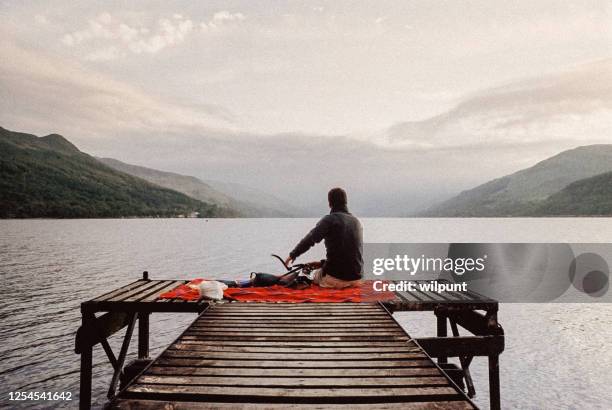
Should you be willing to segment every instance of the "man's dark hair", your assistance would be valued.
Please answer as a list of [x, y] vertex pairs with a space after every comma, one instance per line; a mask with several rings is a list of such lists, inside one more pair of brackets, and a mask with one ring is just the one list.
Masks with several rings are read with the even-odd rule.
[[345, 206], [347, 205], [347, 193], [341, 188], [337, 187], [331, 189], [328, 193], [328, 199], [329, 205], [333, 208]]

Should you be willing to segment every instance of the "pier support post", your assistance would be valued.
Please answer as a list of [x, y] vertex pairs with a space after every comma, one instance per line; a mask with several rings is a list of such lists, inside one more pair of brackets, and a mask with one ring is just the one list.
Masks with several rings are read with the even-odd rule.
[[[148, 313], [141, 312], [138, 317], [138, 359], [145, 359], [149, 357], [149, 318], [150, 314]], [[144, 270], [143, 275], [143, 280], [149, 280], [149, 272]]]
[[[80, 361], [80, 383], [79, 406], [79, 410], [89, 410], [91, 407], [92, 375], [93, 355], [93, 348], [91, 344], [84, 345], [80, 353], [81, 356]], [[89, 329], [86, 316], [84, 314], [82, 321], [82, 328]]]
[[138, 359], [145, 359], [149, 357], [149, 318], [150, 314], [146, 313], [140, 313], [138, 320], [139, 325], [138, 328]]
[[[437, 318], [437, 337], [447, 337], [447, 318], [445, 314], [439, 310], [435, 310], [435, 314]], [[441, 355], [438, 359], [438, 363], [441, 364], [447, 363], [448, 361], [447, 357]]]
[[488, 357], [489, 365], [489, 379], [490, 401], [490, 410], [501, 410], [500, 397], [500, 387], [499, 364], [499, 355], [493, 355]]

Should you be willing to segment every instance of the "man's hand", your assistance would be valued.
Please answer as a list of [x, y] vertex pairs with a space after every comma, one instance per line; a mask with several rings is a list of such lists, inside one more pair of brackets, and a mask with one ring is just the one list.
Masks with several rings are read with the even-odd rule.
[[284, 262], [287, 267], [291, 267], [291, 264], [292, 266], [294, 260], [293, 259], [291, 256], [288, 256], [285, 260]]

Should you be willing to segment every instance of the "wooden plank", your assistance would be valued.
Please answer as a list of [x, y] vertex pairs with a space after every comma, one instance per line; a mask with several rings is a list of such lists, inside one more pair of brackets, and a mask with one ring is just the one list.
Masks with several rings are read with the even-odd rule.
[[238, 328], [234, 327], [206, 328], [199, 327], [197, 328], [189, 328], [186, 332], [208, 335], [239, 335], [250, 336], [258, 335], [265, 336], [270, 334], [289, 335], [295, 335], [299, 334], [310, 335], [340, 333], [347, 335], [370, 335], [374, 334], [378, 336], [392, 334], [405, 334], [400, 327], [392, 328], [377, 328], [375, 332], [365, 329], [361, 327], [357, 328], [334, 328], [330, 327], [322, 328], [298, 328], [290, 327], [276, 328], [272, 327], [254, 328]]
[[379, 360], [384, 359], [386, 360], [423, 359], [427, 357], [422, 351], [416, 350], [412, 352], [374, 353], [341, 354], [335, 353], [316, 353], [289, 354], [266, 352], [251, 352], [247, 353], [233, 352], [217, 352], [179, 349], [168, 349], [162, 357], [171, 358], [182, 358], [214, 360], [220, 359], [237, 360], [297, 360], [301, 361], [314, 360], [322, 361], [327, 360], [345, 361], [346, 360], [356, 361]]
[[181, 376], [188, 375], [217, 376], [238, 377], [243, 376], [263, 378], [272, 377], [365, 377], [402, 377], [418, 376], [420, 377], [441, 375], [440, 370], [435, 366], [424, 367], [379, 368], [281, 368], [219, 367], [186, 367], [165, 365], [161, 365], [157, 362], [147, 370], [146, 374], [151, 375], [174, 375]]
[[298, 355], [309, 353], [318, 353], [322, 354], [333, 353], [339, 354], [356, 353], [384, 353], [407, 352], [418, 352], [423, 351], [414, 344], [406, 344], [406, 346], [382, 347], [367, 346], [365, 347], [302, 347], [280, 346], [230, 346], [214, 344], [191, 344], [183, 342], [179, 342], [172, 345], [171, 349], [215, 352], [258, 353], [273, 353], [286, 354], [286, 353]]
[[367, 388], [336, 388], [332, 387], [318, 388], [274, 388], [242, 387], [194, 386], [147, 384], [140, 384], [136, 383], [127, 388], [126, 393], [138, 393], [163, 395], [194, 395], [201, 399], [213, 396], [231, 396], [235, 401], [238, 397], [245, 401], [247, 397], [255, 401], [257, 397], [275, 400], [287, 398], [300, 402], [300, 398], [308, 398], [320, 400], [331, 397], [336, 398], [344, 397], [350, 400], [349, 402], [359, 402], [359, 399], [368, 397], [385, 398], [395, 401], [399, 399], [416, 399], [423, 396], [430, 400], [451, 399], [461, 399], [462, 397], [452, 387], [389, 387]]
[[276, 329], [282, 329], [286, 328], [299, 329], [320, 328], [318, 329], [328, 328], [341, 329], [348, 328], [357, 330], [362, 329], [369, 329], [376, 328], [376, 331], [383, 329], [393, 329], [398, 328], [397, 324], [388, 322], [356, 323], [306, 323], [298, 322], [274, 324], [268, 322], [254, 323], [248, 321], [237, 323], [228, 323], [224, 321], [197, 321], [190, 328], [197, 329], [211, 329], [228, 328], [237, 329], [235, 328], [246, 329], [252, 328], [263, 329], [269, 328]]
[[462, 302], [469, 301], [473, 301], [473, 298], [471, 298], [467, 295], [462, 292], [450, 291], [447, 292], [447, 293], [455, 297], [455, 299]]
[[133, 302], [140, 301], [148, 296], [155, 295], [155, 299], [157, 296], [159, 291], [169, 285], [173, 281], [160, 281], [153, 286], [152, 286], [147, 289], [145, 289], [138, 293], [131, 295], [130, 297], [124, 298], [120, 301], [125, 302]]
[[405, 333], [397, 331], [377, 332], [358, 332], [344, 331], [340, 330], [335, 333], [331, 328], [326, 331], [310, 331], [310, 330], [294, 332], [281, 330], [261, 332], [243, 332], [239, 330], [218, 332], [196, 331], [188, 329], [184, 335], [185, 337], [192, 336], [201, 336], [203, 340], [211, 338], [222, 339], [230, 339], [234, 336], [238, 340], [264, 340], [259, 337], [266, 337], [271, 341], [273, 337], [277, 337], [281, 340], [287, 340], [287, 338], [301, 339], [308, 338], [319, 338], [322, 340], [337, 340], [328, 338], [332, 337], [339, 337], [369, 340], [379, 340], [388, 337], [397, 340], [407, 340], [408, 338]]
[[152, 281], [140, 279], [127, 285], [117, 289], [113, 290], [95, 298], [88, 302], [95, 302], [109, 299], [116, 296], [126, 292], [143, 286], [150, 283]]
[[[341, 347], [402, 347], [407, 345], [411, 341], [399, 341], [395, 340], [377, 341], [335, 341], [330, 343], [329, 341], [290, 341], [272, 340], [263, 342], [259, 341], [245, 340], [238, 341], [236, 340], [227, 340], [223, 342], [223, 346], [254, 346], [281, 347], [330, 347], [334, 348]], [[186, 339], [185, 337], [178, 340], [185, 344], [190, 343], [204, 345], [212, 345], [217, 346], [220, 344], [216, 341], [206, 340], [195, 338]]]
[[171, 281], [170, 283], [163, 288], [141, 300], [141, 302], [151, 302], [156, 301], [160, 294], [170, 291], [174, 289], [182, 284], [182, 281]]
[[466, 398], [435, 365], [425, 353], [379, 305], [368, 305], [353, 309], [346, 305], [309, 306], [299, 305], [263, 304], [254, 307], [236, 304], [232, 306], [217, 305], [198, 318], [142, 375], [122, 392], [118, 400], [139, 399], [132, 402], [135, 407], [143, 400], [171, 403], [185, 403], [278, 404], [288, 407], [307, 405], [358, 404], [376, 405], [401, 403], [402, 408], [406, 408], [406, 402], [424, 404], [454, 401], [473, 408]]
[[189, 330], [185, 332], [184, 337], [200, 337], [204, 340], [213, 339], [228, 339], [237, 338], [233, 340], [262, 340], [258, 338], [265, 337], [269, 339], [276, 336], [281, 340], [337, 340], [329, 338], [341, 338], [353, 340], [383, 340], [386, 338], [397, 340], [407, 341], [409, 339], [401, 332], [396, 331], [383, 333], [377, 332], [327, 332], [289, 332], [281, 331], [275, 332], [271, 331], [261, 332], [207, 332], [191, 331]]
[[276, 310], [280, 309], [291, 310], [313, 309], [322, 308], [359, 310], [362, 309], [380, 309], [377, 303], [337, 303], [333, 304], [311, 303], [250, 303], [236, 302], [238, 303], [220, 304], [217, 307], [227, 310], [246, 310], [250, 309], [265, 310]]
[[227, 318], [238, 317], [242, 318], [247, 317], [261, 318], [262, 319], [272, 317], [290, 318], [313, 317], [331, 317], [329, 316], [338, 317], [357, 318], [361, 317], [387, 319], [387, 314], [378, 311], [370, 312], [339, 312], [331, 310], [308, 313], [290, 312], [283, 312], [266, 314], [254, 312], [240, 313], [227, 312], [219, 310], [212, 311], [205, 316], [215, 318]]
[[164, 356], [162, 355], [156, 362], [157, 364], [170, 366], [209, 367], [233, 367], [244, 368], [248, 367], [257, 368], [378, 368], [419, 367], [432, 367], [435, 365], [428, 359], [412, 359], [390, 360], [368, 361], [337, 361], [295, 360], [275, 361], [277, 360], [254, 360], [250, 361], [223, 359], [216, 360], [176, 358]]
[[324, 311], [347, 312], [351, 313], [356, 312], [360, 313], [365, 312], [381, 312], [381, 308], [377, 306], [359, 307], [350, 307], [346, 306], [332, 307], [321, 307], [309, 305], [311, 306], [289, 307], [285, 306], [273, 307], [249, 307], [247, 306], [231, 308], [227, 308], [220, 306], [210, 311], [212, 312], [218, 311], [238, 313], [264, 312], [262, 313], [279, 312], [283, 313], [288, 312], [294, 313], [305, 312], [319, 312]]
[[[299, 312], [293, 313], [290, 311], [269, 313], [249, 312], [248, 314], [218, 311], [208, 313], [205, 319], [203, 316], [200, 320], [210, 319], [210, 320], [223, 318], [229, 320], [246, 320], [250, 319], [259, 320], [269, 319], [274, 320], [287, 320], [286, 316], [290, 318], [297, 316], [304, 318], [304, 320], [315, 320], [321, 318], [329, 320], [331, 316], [321, 313], [325, 311], [314, 312], [307, 314], [309, 312]], [[352, 312], [348, 312], [344, 313], [336, 311], [326, 311], [337, 313], [333, 316], [338, 316], [338, 321], [343, 317], [347, 318], [343, 320], [379, 320], [385, 316], [386, 312], [380, 311], [367, 312], [363, 314]]]
[[227, 303], [222, 303], [218, 306], [225, 308], [230, 308], [247, 306], [260, 307], [269, 307], [286, 306], [290, 307], [293, 306], [297, 307], [306, 306], [337, 307], [342, 307], [346, 306], [351, 307], [378, 306], [378, 302], [307, 302], [301, 303], [279, 302], [231, 302]]
[[365, 336], [369, 337], [374, 336], [378, 337], [391, 336], [405, 336], [401, 329], [383, 330], [377, 331], [373, 336], [372, 332], [358, 332], [351, 329], [309, 329], [305, 330], [301, 329], [273, 329], [267, 328], [263, 330], [257, 329], [246, 329], [242, 330], [224, 328], [214, 331], [208, 330], [190, 329], [185, 332], [185, 335], [223, 336], [276, 336], [283, 337], [288, 336], [292, 337], [303, 336], [319, 336], [323, 337], [330, 336]]
[[[294, 317], [270, 316], [263, 315], [256, 317], [241, 317], [231, 316], [227, 317], [211, 316], [200, 317], [197, 321], [198, 323], [212, 321], [239, 322], [266, 323], [296, 322]], [[341, 317], [321, 316], [304, 316], [299, 318], [299, 321], [305, 323], [311, 322], [316, 323], [332, 322], [339, 323], [347, 322], [348, 323], [358, 322], [369, 323], [375, 323], [388, 320], [378, 316], [374, 317], [364, 316], [345, 316]]]
[[314, 309], [292, 310], [278, 309], [280, 310], [255, 310], [235, 311], [232, 308], [230, 311], [217, 309], [210, 312], [211, 315], [219, 314], [230, 315], [262, 316], [266, 317], [271, 316], [291, 316], [295, 315], [304, 316], [334, 314], [338, 315], [357, 316], [384, 315], [385, 312], [375, 309], [362, 309], [358, 310], [340, 309]]
[[202, 385], [215, 386], [276, 387], [284, 386], [291, 387], [311, 387], [328, 388], [329, 386], [340, 387], [368, 386], [372, 387], [383, 386], [448, 386], [448, 381], [443, 377], [371, 377], [367, 378], [331, 377], [303, 378], [305, 377], [277, 378], [229, 377], [197, 376], [156, 376], [142, 375], [135, 382], [139, 384], [160, 384], [179, 385], [198, 386]]
[[400, 292], [396, 292], [396, 295], [408, 302], [421, 302], [424, 300], [422, 294], [421, 297], [420, 297], [414, 294], [414, 292], [402, 291]]
[[358, 310], [340, 309], [312, 309], [290, 310], [281, 309], [277, 310], [253, 310], [235, 311], [232, 308], [230, 311], [217, 309], [210, 310], [210, 315], [215, 315], [219, 314], [228, 315], [253, 316], [262, 316], [266, 317], [273, 316], [310, 316], [327, 315], [331, 314], [339, 316], [345, 315], [348, 316], [360, 316], [383, 315], [387, 312], [376, 309], [362, 309]]
[[[210, 402], [204, 403], [200, 402], [151, 400], [137, 400], [123, 399], [118, 401], [110, 408], [121, 410], [175, 410], [230, 409], [234, 410], [238, 409], [247, 410], [286, 410], [288, 407], [286, 403], [260, 403]], [[366, 404], [358, 403], [350, 403], [350, 410], [386, 410], [390, 409], [417, 410], [469, 410], [474, 408], [471, 404], [465, 401], [428, 401], [426, 402], [382, 403], [370, 403]], [[296, 410], [347, 410], [347, 404], [333, 404], [329, 403], [321, 404], [301, 404], [291, 403], [291, 409]]]
[[394, 323], [387, 320], [382, 320], [378, 318], [372, 319], [368, 318], [366, 319], [354, 318], [356, 319], [341, 318], [336, 320], [335, 318], [300, 318], [299, 320], [291, 319], [283, 319], [272, 317], [266, 319], [262, 318], [244, 319], [225, 319], [217, 318], [199, 319], [195, 323], [195, 325], [204, 325], [210, 323], [215, 323], [222, 322], [228, 324], [232, 324], [238, 327], [242, 324], [262, 324], [267, 325], [288, 324], [299, 324], [303, 325], [314, 324], [343, 324], [364, 325], [368, 326], [374, 324], [387, 324]]
[[432, 311], [439, 307], [451, 307], [457, 311], [488, 310], [494, 307], [495, 303], [485, 302], [442, 302], [428, 301], [418, 302], [396, 301], [383, 302], [388, 307], [395, 312], [406, 311]]
[[413, 293], [415, 293], [425, 301], [430, 302], [439, 302], [444, 303], [448, 300], [436, 292], [420, 290], [418, 286]]
[[[159, 299], [155, 302], [160, 303], [172, 303], [178, 299]], [[177, 280], [178, 286], [183, 285], [188, 283], [190, 281], [182, 280]]]
[[294, 341], [306, 342], [317, 341], [338, 342], [342, 341], [347, 342], [351, 341], [355, 342], [360, 341], [383, 341], [392, 339], [397, 341], [408, 340], [408, 338], [402, 336], [389, 338], [388, 336], [384, 336], [380, 337], [375, 335], [361, 336], [332, 336], [328, 337], [314, 336], [302, 336], [296, 337], [286, 336], [282, 337], [278, 336], [258, 336], [254, 337], [244, 336], [219, 336], [187, 335], [183, 339], [218, 341], [223, 342], [232, 340], [249, 341], [258, 341], [262, 342], [267, 341]]
[[341, 322], [353, 322], [357, 321], [370, 322], [384, 322], [386, 319], [384, 314], [368, 315], [350, 315], [329, 313], [331, 314], [296, 314], [286, 315], [276, 314], [267, 316], [265, 315], [237, 315], [211, 314], [208, 319], [215, 320], [226, 320], [230, 321], [240, 318], [243, 320], [264, 321], [278, 323], [279, 321], [290, 322], [302, 321], [307, 322], [332, 322], [336, 321]]
[[298, 316], [279, 316], [266, 318], [262, 317], [245, 318], [239, 321], [229, 317], [227, 318], [216, 316], [211, 316], [210, 321], [204, 320], [198, 320], [194, 325], [205, 325], [209, 323], [217, 323], [221, 321], [225, 323], [235, 325], [238, 327], [242, 324], [268, 325], [287, 324], [299, 325], [320, 324], [344, 324], [368, 326], [372, 324], [392, 324], [393, 322], [379, 316], [375, 317], [368, 317], [362, 318], [358, 317], [334, 316], [324, 316], [318, 317], [312, 316], [308, 317]]
[[226, 323], [222, 321], [216, 321], [214, 322], [196, 322], [191, 327], [195, 329], [205, 330], [210, 329], [232, 329], [237, 330], [260, 329], [263, 331], [266, 329], [306, 329], [302, 331], [316, 332], [319, 331], [340, 330], [347, 329], [347, 330], [360, 329], [375, 329], [382, 332], [391, 329], [397, 329], [401, 330], [400, 326], [393, 322], [378, 321], [370, 323], [358, 323], [350, 322], [340, 323], [335, 326], [333, 322], [329, 323], [303, 323], [300, 321], [295, 321], [292, 323], [252, 323], [248, 322], [240, 323]]
[[157, 286], [164, 281], [155, 280], [151, 280], [143, 285], [123, 293], [116, 295], [111, 298], [106, 299], [101, 302], [117, 302], [122, 301], [134, 295], [137, 295], [149, 289]]
[[175, 350], [209, 352], [225, 352], [246, 353], [253, 352], [287, 354], [299, 355], [307, 353], [332, 354], [331, 353], [343, 355], [349, 353], [399, 353], [422, 352], [421, 348], [414, 344], [407, 344], [403, 346], [381, 347], [376, 347], [364, 345], [342, 347], [338, 346], [302, 347], [294, 347], [268, 346], [264, 345], [256, 346], [217, 346], [202, 344], [191, 344], [182, 341], [172, 345], [169, 349]]
[[163, 303], [159, 301], [144, 303], [136, 301], [127, 302], [117, 301], [103, 301], [101, 302], [97, 302], [95, 306], [90, 306], [90, 311], [101, 312], [101, 311], [124, 312], [131, 313], [144, 311], [148, 313], [163, 312], [199, 313], [205, 310], [208, 304], [205, 300], [198, 303]]
[[457, 292], [444, 291], [442, 294], [444, 298], [449, 302], [446, 303], [455, 303], [460, 302], [464, 300], [463, 298], [459, 297]]
[[284, 312], [297, 312], [305, 310], [308, 311], [318, 309], [338, 310], [347, 311], [369, 311], [377, 309], [379, 306], [360, 306], [353, 308], [349, 306], [336, 307], [330, 306], [319, 306], [319, 304], [313, 303], [305, 304], [299, 303], [295, 304], [287, 303], [283, 303], [273, 304], [276, 306], [261, 306], [257, 303], [237, 302], [229, 304], [217, 303], [215, 307], [217, 310], [225, 312], [233, 312], [237, 313], [242, 312], [246, 313], [255, 311], [256, 312], [281, 311]]
[[107, 313], [95, 319], [95, 322], [89, 324], [94, 327], [87, 327], [81, 326], [77, 331], [75, 339], [75, 353], [80, 354], [88, 346], [93, 346], [100, 342], [101, 338], [105, 339], [127, 326], [130, 320], [130, 315], [123, 313]]
[[459, 337], [420, 338], [416, 340], [422, 348], [432, 357], [486, 356], [495, 355], [500, 354], [504, 349], [504, 336], [463, 336]]
[[474, 311], [461, 311], [448, 316], [452, 319], [455, 320], [458, 325], [461, 326], [475, 335], [481, 336], [492, 335], [503, 335], [503, 329], [498, 325], [493, 325], [485, 315]]

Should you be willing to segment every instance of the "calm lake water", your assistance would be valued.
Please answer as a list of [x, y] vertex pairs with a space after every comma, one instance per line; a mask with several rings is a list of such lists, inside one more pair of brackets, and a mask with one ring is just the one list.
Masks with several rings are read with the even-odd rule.
[[[0, 220], [0, 407], [77, 408], [78, 402], [79, 356], [74, 353], [74, 335], [80, 323], [79, 303], [139, 278], [148, 269], [152, 278], [245, 278], [250, 271], [280, 272], [278, 263], [269, 257], [270, 253], [286, 254], [316, 220], [309, 219], [256, 219], [228, 220], [135, 219], [131, 220]], [[501, 304], [499, 318], [506, 332], [506, 349], [501, 358], [502, 407], [521, 409], [609, 409], [612, 402], [612, 304]], [[363, 219], [365, 242], [612, 242], [612, 219], [376, 219]], [[157, 355], [193, 319], [195, 315], [157, 314], [151, 318], [152, 354]], [[67, 403], [9, 403], [8, 392], [17, 391], [71, 391], [74, 401]], [[100, 408], [105, 402], [105, 394], [111, 375], [111, 368], [102, 350], [97, 347], [94, 359], [94, 406]], [[435, 336], [435, 321], [432, 313], [403, 313], [395, 315], [412, 336]], [[477, 392], [476, 403], [488, 409], [487, 360], [476, 358], [471, 366]], [[112, 348], [118, 353], [122, 332], [111, 340]], [[307, 255], [314, 260], [323, 255], [321, 245]]]

